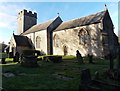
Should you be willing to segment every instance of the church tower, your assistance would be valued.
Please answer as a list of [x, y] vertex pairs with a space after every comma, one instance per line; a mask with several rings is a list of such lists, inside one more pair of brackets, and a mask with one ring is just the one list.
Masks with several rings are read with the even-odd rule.
[[19, 35], [27, 30], [32, 27], [32, 26], [37, 24], [37, 13], [34, 12], [33, 14], [31, 11], [28, 11], [24, 9], [24, 10], [18, 13], [18, 19], [17, 17], [18, 26], [18, 30], [17, 31], [18, 35]]

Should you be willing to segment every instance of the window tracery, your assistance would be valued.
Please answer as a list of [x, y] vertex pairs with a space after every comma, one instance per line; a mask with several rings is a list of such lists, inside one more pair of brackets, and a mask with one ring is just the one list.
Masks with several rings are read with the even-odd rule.
[[88, 44], [88, 38], [89, 36], [87, 30], [86, 30], [82, 28], [79, 33], [78, 35], [79, 37], [79, 44], [84, 44], [82, 45]]

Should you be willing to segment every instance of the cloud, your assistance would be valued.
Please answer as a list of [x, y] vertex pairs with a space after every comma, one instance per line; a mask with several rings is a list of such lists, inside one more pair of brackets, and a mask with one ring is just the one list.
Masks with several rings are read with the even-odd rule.
[[17, 24], [16, 19], [17, 21], [17, 13], [24, 8], [26, 7], [22, 6], [16, 5], [4, 3], [0, 3], [0, 28], [7, 28], [12, 29], [10, 30], [16, 29]]
[[8, 13], [1, 13], [0, 11], [0, 18], [1, 16], [0, 21], [0, 27], [4, 28], [8, 27], [6, 28], [15, 28], [16, 22], [16, 16], [7, 14]]
[[[10, 39], [11, 35], [13, 32], [13, 30], [16, 34], [17, 30], [17, 18], [18, 12], [19, 12], [24, 9], [31, 10], [30, 8], [26, 8], [28, 7], [24, 5], [19, 3], [20, 2], [14, 3], [16, 2], [11, 3], [13, 2], [9, 3], [11, 2], [0, 2], [0, 36], [2, 35], [2, 37], [0, 37], [0, 38], [0, 42], [5, 41], [6, 41], [6, 44]], [[35, 9], [34, 11], [36, 11]]]
[[16, 27], [13, 25], [16, 25], [16, 18], [15, 14], [16, 12], [13, 13], [14, 10], [11, 10], [16, 8], [18, 7], [7, 5], [6, 8], [4, 4], [0, 6], [0, 18], [1, 16], [0, 21], [0, 28], [7, 28], [5, 27], [10, 28]]
[[18, 12], [25, 8], [26, 8], [26, 7], [22, 5], [18, 5], [15, 3], [7, 3], [3, 2], [5, 3], [0, 3], [0, 34], [1, 38], [0, 36], [0, 42], [5, 41], [7, 43], [10, 39], [10, 37], [13, 31], [15, 31], [16, 33], [17, 27], [17, 16]]

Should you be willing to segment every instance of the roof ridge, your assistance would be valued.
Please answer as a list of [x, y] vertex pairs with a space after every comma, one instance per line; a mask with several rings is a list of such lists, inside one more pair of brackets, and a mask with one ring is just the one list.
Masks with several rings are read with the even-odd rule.
[[[60, 16], [58, 16], [54, 18], [44, 22], [39, 24], [34, 25], [30, 28], [21, 34], [22, 35], [23, 35], [31, 31], [31, 29], [37, 26], [40, 26], [41, 25], [49, 22], [52, 21], [52, 22]], [[48, 24], [50, 25], [52, 23]]]
[[107, 11], [103, 11], [96, 13], [92, 14], [82, 17], [70, 20], [66, 21], [65, 21], [62, 23], [72, 21], [79, 19], [85, 18], [89, 16], [92, 16], [93, 14], [93, 16], [100, 13], [105, 12]]
[[65, 29], [72, 28], [80, 26], [92, 24], [102, 22], [99, 20], [102, 20], [106, 12], [107, 11], [103, 11], [93, 14], [87, 15], [89, 16], [82, 17], [75, 19], [67, 21], [61, 23], [61, 25], [57, 27], [55, 31], [57, 31]]

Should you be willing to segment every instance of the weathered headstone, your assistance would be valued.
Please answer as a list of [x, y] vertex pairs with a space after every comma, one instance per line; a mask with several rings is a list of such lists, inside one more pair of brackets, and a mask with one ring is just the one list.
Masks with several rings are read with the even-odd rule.
[[93, 55], [88, 54], [89, 62], [89, 63], [94, 64], [93, 59]]
[[20, 59], [21, 62], [23, 59], [23, 54], [21, 54]]
[[13, 62], [19, 62], [19, 53], [17, 51], [13, 59]]
[[83, 69], [81, 75], [81, 84], [85, 84], [86, 85], [90, 83], [91, 82], [91, 78], [90, 71], [89, 69]]
[[49, 62], [57, 63], [62, 62], [62, 56], [45, 56], [43, 59], [44, 61]]
[[110, 70], [112, 70], [114, 66], [113, 57], [112, 53], [110, 51], [109, 56], [110, 66]]
[[23, 60], [21, 62], [21, 66], [26, 67], [38, 67], [40, 65], [38, 65], [36, 56], [32, 55], [26, 55], [28, 56], [23, 56]]
[[95, 80], [99, 80], [99, 72], [97, 70], [95, 73]]
[[[81, 83], [79, 87], [79, 91], [107, 91], [108, 90], [107, 87], [112, 87], [113, 90], [112, 91], [113, 91], [116, 90], [114, 91], [119, 91], [120, 87], [120, 85], [116, 84], [113, 84], [109, 82], [105, 82], [101, 80], [95, 79], [91, 79], [90, 70], [88, 69], [84, 69], [82, 70], [81, 79]], [[104, 89], [100, 87], [103, 86], [104, 86]], [[97, 73], [96, 73], [97, 75], [99, 74]]]
[[6, 63], [5, 59], [9, 56], [5, 53], [2, 53], [2, 55], [0, 55], [1, 61], [2, 64], [6, 64]]
[[2, 64], [6, 64], [5, 59], [6, 58], [2, 58], [1, 61]]
[[37, 62], [37, 56], [35, 54], [35, 50], [31, 49], [27, 50], [23, 50], [21, 57], [21, 63], [20, 61], [21, 65], [21, 66], [26, 67], [38, 67], [39, 66]]
[[79, 51], [77, 49], [76, 53], [77, 61], [81, 64], [83, 64], [83, 59]]

